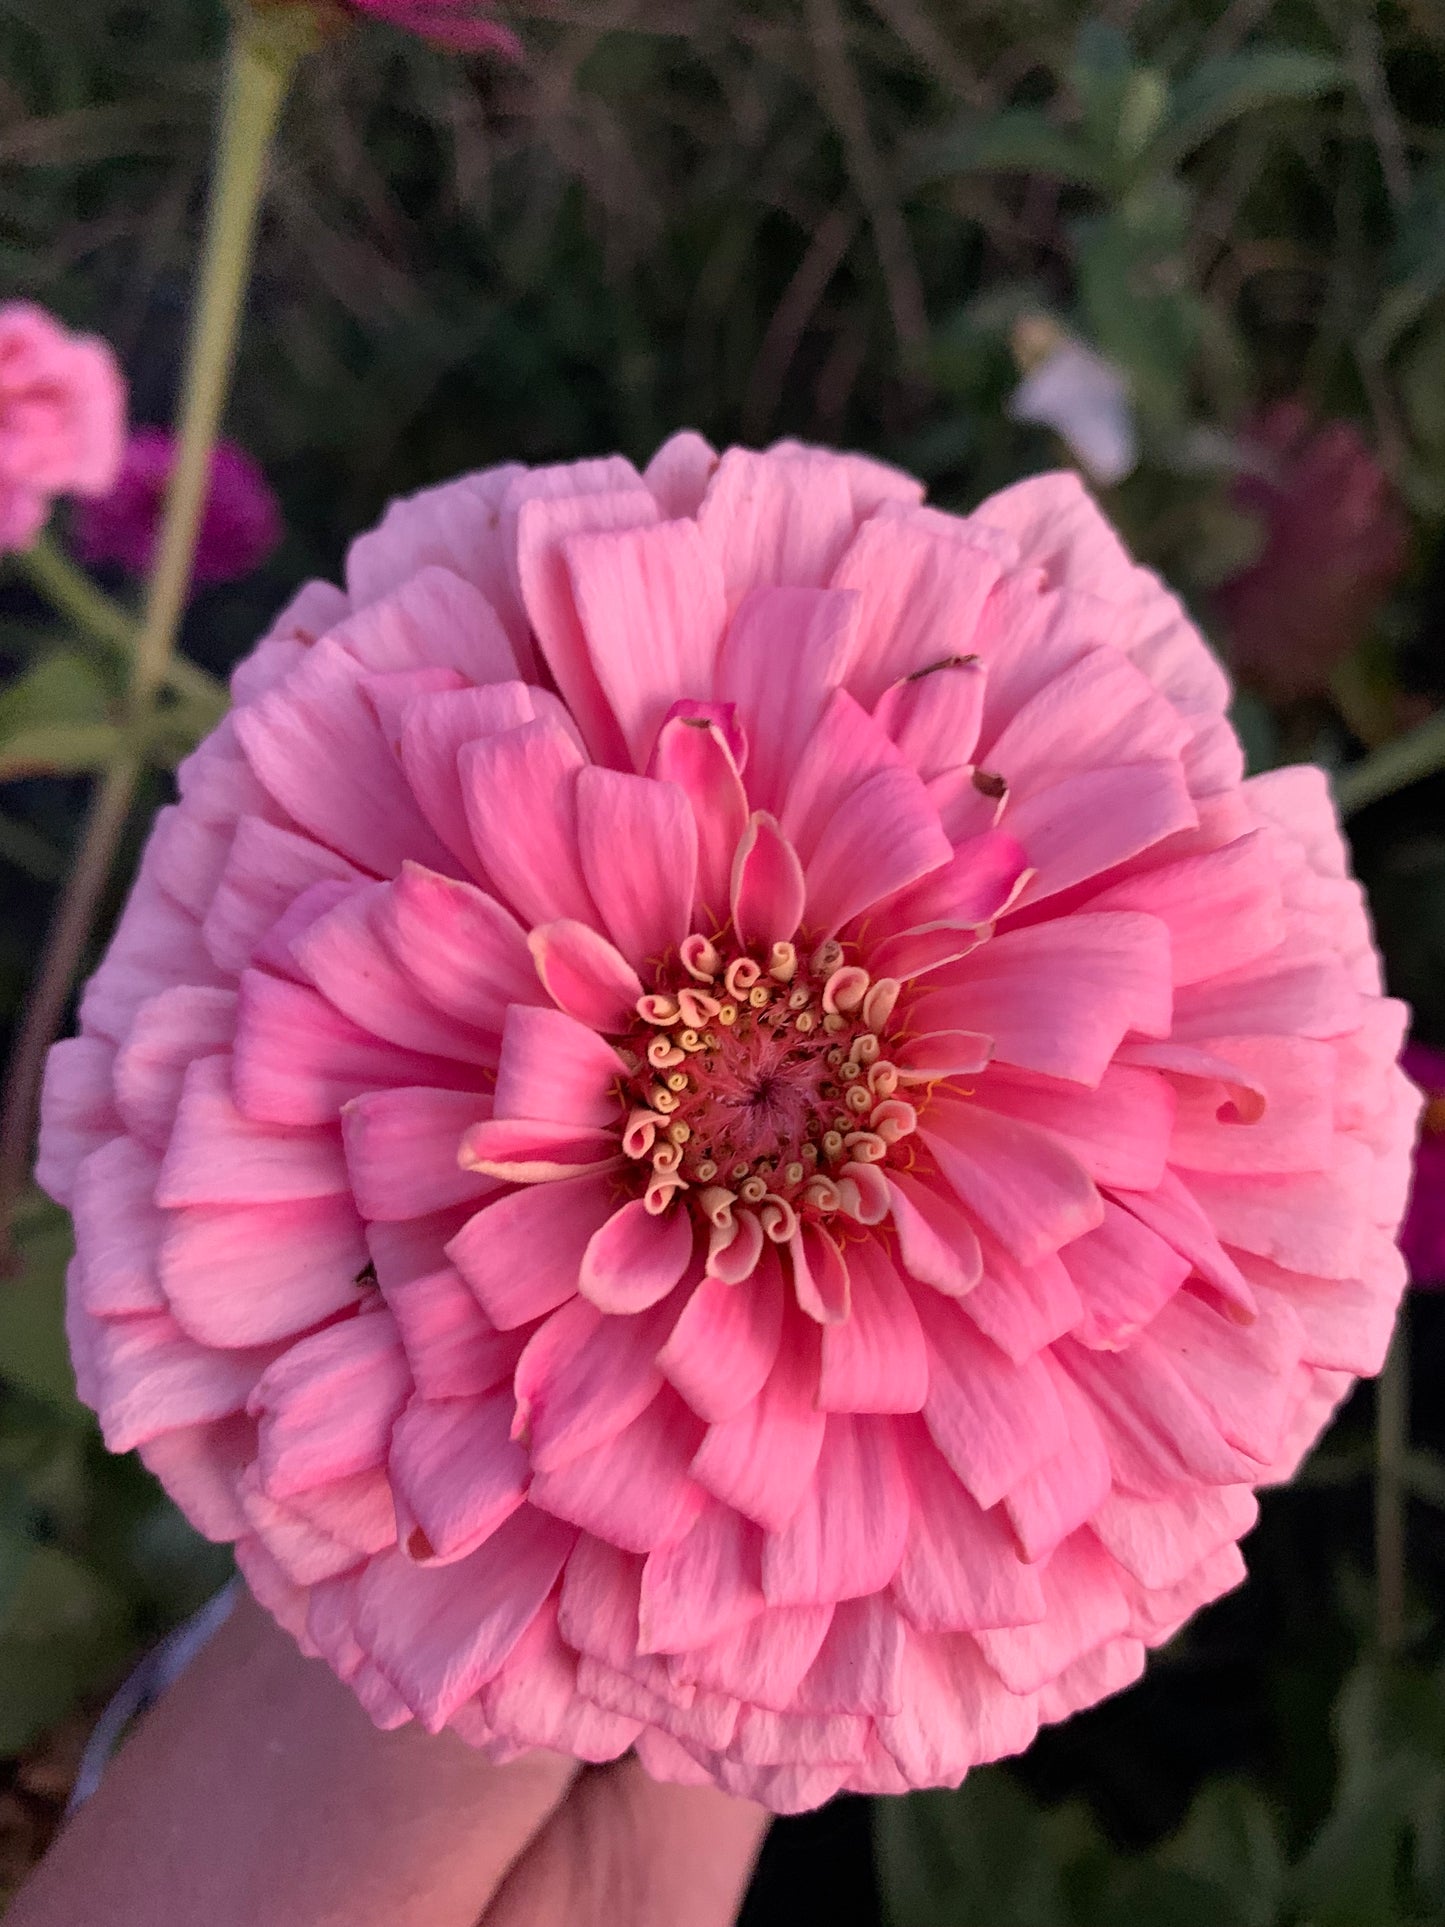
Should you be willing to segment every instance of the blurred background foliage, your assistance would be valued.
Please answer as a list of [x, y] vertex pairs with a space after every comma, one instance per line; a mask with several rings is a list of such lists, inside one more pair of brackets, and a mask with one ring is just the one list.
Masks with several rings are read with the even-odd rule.
[[[1445, 8], [1423, 0], [831, 0], [536, 0], [507, 9], [528, 50], [521, 65], [457, 61], [382, 28], [342, 36], [304, 66], [283, 125], [227, 432], [262, 462], [283, 503], [287, 537], [260, 572], [195, 596], [184, 635], [191, 660], [223, 673], [303, 575], [337, 573], [348, 541], [393, 494], [497, 459], [560, 460], [618, 447], [638, 459], [683, 422], [721, 441], [794, 435], [869, 449], [918, 471], [947, 508], [1096, 446], [1101, 421], [1123, 460], [1092, 459], [1092, 478], [1139, 553], [1172, 580], [1241, 680], [1237, 717], [1255, 767], [1310, 755], [1337, 773], [1394, 989], [1414, 1002], [1418, 1038], [1445, 1047], [1445, 782], [1438, 748], [1445, 654]], [[1408, 1662], [1372, 1650], [1370, 1388], [1362, 1388], [1295, 1489], [1269, 1497], [1249, 1549], [1253, 1580], [1173, 1643], [1132, 1693], [1045, 1736], [1021, 1764], [974, 1775], [962, 1790], [879, 1805], [850, 1801], [776, 1829], [744, 1918], [935, 1927], [1397, 1927], [1445, 1920], [1445, 1493], [1442, 1300], [1414, 1302]], [[24, 294], [112, 340], [128, 371], [136, 422], [171, 420], [226, 21], [220, 0], [0, 0], [0, 298]], [[73, 1394], [60, 1326], [66, 1223], [36, 1197], [20, 1225], [24, 1270], [0, 1294], [0, 1893], [42, 1846], [64, 1800], [89, 1723], [137, 1653], [220, 1584], [228, 1561], [189, 1532], [134, 1462], [109, 1460]], [[12, 576], [0, 580], [0, 1025], [13, 1023], [96, 768], [113, 747], [119, 671]], [[1021, 389], [1062, 345], [1079, 358], [1065, 405], [1031, 406]], [[185, 713], [158, 741], [127, 861], [186, 741]]]

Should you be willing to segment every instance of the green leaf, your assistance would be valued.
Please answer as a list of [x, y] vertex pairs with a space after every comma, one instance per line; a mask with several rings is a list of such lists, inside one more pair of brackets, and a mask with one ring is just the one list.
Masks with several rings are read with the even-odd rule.
[[[1065, 1927], [1072, 1915], [1064, 1897], [1061, 1874], [1068, 1856], [1051, 1835], [1051, 1815], [1044, 1815], [1005, 1772], [990, 1768], [971, 1774], [958, 1791], [925, 1792], [874, 1802], [875, 1844], [885, 1916], [891, 1927]], [[1087, 1828], [1087, 1844], [1093, 1846], [1092, 1825]]]
[[1172, 195], [1162, 194], [1147, 197], [1132, 196], [1108, 214], [1078, 224], [1076, 231], [1078, 288], [1088, 335], [1101, 352], [1125, 370], [1144, 425], [1156, 434], [1178, 427], [1184, 419], [1191, 371], [1199, 337], [1199, 299], [1187, 285], [1176, 245], [1176, 221]]
[[1040, 111], [1019, 107], [980, 119], [973, 117], [945, 128], [918, 148], [911, 185], [924, 186], [960, 174], [994, 171], [1032, 173], [1048, 176], [1071, 185], [1097, 188], [1103, 184], [1104, 169], [1078, 136], [1060, 127]]
[[79, 1559], [54, 1545], [33, 1545], [29, 1551], [0, 1624], [0, 1757], [25, 1748], [44, 1728], [67, 1713], [82, 1696], [97, 1689], [125, 1654], [129, 1620], [123, 1602]]
[[90, 723], [37, 725], [14, 735], [0, 747], [0, 783], [30, 776], [81, 774], [104, 767], [125, 739], [118, 724]]
[[1277, 1914], [1286, 1876], [1286, 1861], [1272, 1809], [1258, 1789], [1240, 1782], [1221, 1781], [1206, 1785], [1197, 1796], [1179, 1833], [1162, 1851], [1160, 1860], [1227, 1896], [1243, 1927], [1271, 1927]]
[[57, 652], [40, 660], [0, 692], [0, 753], [4, 752], [13, 738], [35, 728], [103, 722], [106, 718], [108, 693], [102, 675], [90, 658], [75, 652]]
[[1235, 119], [1259, 109], [1289, 102], [1313, 99], [1344, 85], [1344, 71], [1338, 61], [1297, 48], [1259, 46], [1206, 61], [1176, 84], [1151, 159], [1155, 167], [1172, 167]]
[[25, 1215], [16, 1230], [24, 1270], [18, 1279], [0, 1281], [0, 1377], [44, 1401], [48, 1406], [83, 1416], [76, 1400], [64, 1329], [64, 1278], [73, 1243], [68, 1216], [46, 1202]]

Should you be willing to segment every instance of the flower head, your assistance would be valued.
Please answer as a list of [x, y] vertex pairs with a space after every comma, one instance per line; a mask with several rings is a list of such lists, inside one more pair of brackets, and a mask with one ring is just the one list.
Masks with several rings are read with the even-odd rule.
[[1262, 467], [1236, 484], [1236, 502], [1261, 517], [1265, 544], [1257, 559], [1216, 592], [1228, 635], [1230, 660], [1242, 678], [1276, 701], [1323, 693], [1334, 669], [1365, 638], [1376, 615], [1406, 569], [1409, 523], [1388, 478], [1356, 427], [1342, 420], [1315, 425], [1301, 403], [1284, 401], [1267, 411], [1246, 435]]
[[1415, 1042], [1407, 1046], [1402, 1057], [1403, 1068], [1424, 1094], [1425, 1102], [1410, 1198], [1401, 1235], [1401, 1245], [1414, 1285], [1431, 1288], [1445, 1287], [1445, 1053]]
[[[82, 559], [92, 566], [112, 563], [139, 577], [148, 571], [159, 531], [166, 490], [176, 455], [176, 440], [167, 430], [144, 426], [131, 433], [114, 487], [78, 509], [74, 527], [75, 546]], [[194, 581], [202, 586], [235, 580], [252, 572], [273, 553], [283, 534], [279, 501], [258, 463], [236, 444], [222, 441], [214, 448], [193, 573]]]
[[639, 474], [622, 459], [488, 471], [400, 502], [350, 552], [345, 591], [311, 584], [235, 674], [235, 713], [186, 763], [72, 1039], [51, 1055], [40, 1178], [77, 1219], [69, 1319], [78, 1379], [114, 1450], [138, 1448], [202, 1531], [230, 1540], [256, 1594], [386, 1722], [450, 1725], [499, 1757], [538, 1744], [600, 1761], [633, 1746], [656, 1776], [717, 1783], [787, 1810], [833, 1794], [948, 1782], [1137, 1676], [1146, 1650], [1239, 1579], [1257, 1484], [1289, 1474], [1356, 1375], [1379, 1369], [1404, 1273], [1395, 1245], [1418, 1097], [1394, 1065], [1405, 1013], [1388, 1000], [1318, 771], [1243, 780], [1222, 675], [1174, 600], [1130, 560], [1073, 477], [1041, 477], [953, 519], [893, 469], [795, 446], [722, 455], [683, 434]]
[[71, 334], [36, 304], [17, 301], [0, 305], [0, 552], [27, 547], [41, 530], [54, 497], [65, 494], [97, 495], [110, 488], [119, 466], [124, 435], [125, 385], [112, 351], [100, 338]]
[[492, 0], [342, 0], [342, 4], [355, 13], [377, 18], [448, 50], [460, 52], [490, 51], [517, 60], [522, 50], [515, 34], [495, 19]]

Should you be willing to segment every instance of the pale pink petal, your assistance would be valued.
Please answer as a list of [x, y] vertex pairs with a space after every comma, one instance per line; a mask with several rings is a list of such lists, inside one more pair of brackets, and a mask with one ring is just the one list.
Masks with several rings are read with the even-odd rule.
[[109, 1140], [82, 1161], [76, 1172], [73, 1201], [75, 1220], [75, 1279], [83, 1306], [96, 1318], [165, 1310], [167, 1304], [157, 1280], [157, 1257], [167, 1218], [155, 1205], [155, 1188], [159, 1166], [154, 1156], [122, 1134]]
[[755, 1271], [741, 1288], [707, 1276], [694, 1287], [656, 1360], [658, 1368], [703, 1419], [716, 1424], [736, 1416], [759, 1395], [777, 1357], [783, 1324], [784, 1290], [776, 1247], [767, 1246]]
[[664, 1387], [636, 1418], [612, 1437], [604, 1449], [592, 1450], [536, 1473], [531, 1490], [531, 1503], [626, 1550], [644, 1554], [683, 1537], [706, 1503], [706, 1493], [687, 1473], [702, 1434], [702, 1424], [669, 1387]]
[[721, 1637], [753, 1619], [765, 1607], [760, 1578], [761, 1536], [757, 1528], [723, 1505], [709, 1504], [682, 1539], [650, 1553], [643, 1568], [639, 1604], [639, 1651], [645, 1653], [687, 1652]]
[[966, 1631], [1032, 1623], [1044, 1617], [1044, 1601], [1036, 1570], [1020, 1561], [1007, 1522], [998, 1509], [983, 1511], [959, 1483], [920, 1425], [905, 1433], [902, 1456], [910, 1491], [910, 1529], [892, 1591], [913, 1627], [924, 1632]]
[[448, 1254], [495, 1325], [506, 1331], [544, 1315], [576, 1294], [581, 1257], [590, 1239], [614, 1207], [610, 1181], [590, 1174], [512, 1193], [478, 1211], [447, 1245]]
[[423, 1564], [448, 1563], [475, 1551], [523, 1502], [530, 1474], [526, 1454], [509, 1439], [513, 1403], [506, 1388], [476, 1397], [437, 1401], [413, 1397], [391, 1432], [388, 1470], [403, 1521], [402, 1543], [409, 1556]]
[[575, 602], [593, 669], [637, 768], [645, 767], [664, 716], [677, 699], [700, 699], [709, 692], [713, 666], [727, 616], [722, 571], [695, 521], [681, 520], [623, 532], [574, 535], [562, 544]]
[[1090, 1532], [1079, 1532], [1059, 1546], [1042, 1570], [1041, 1579], [1046, 1611], [1036, 1624], [980, 1632], [977, 1637], [984, 1656], [1012, 1692], [1035, 1692], [1072, 1662], [1130, 1627], [1129, 1607], [1113, 1561]]
[[898, 1238], [902, 1267], [908, 1275], [952, 1298], [975, 1288], [981, 1276], [982, 1261], [977, 1233], [954, 1198], [900, 1170], [887, 1176], [894, 1228]]
[[573, 920], [563, 919], [534, 928], [527, 939], [540, 981], [560, 1010], [596, 1031], [616, 1033], [630, 1028], [643, 987], [634, 969], [614, 946], [590, 926]]
[[902, 1681], [902, 1711], [877, 1720], [878, 1734], [911, 1786], [957, 1785], [972, 1765], [1022, 1751], [1032, 1740], [1037, 1727], [1037, 1711], [1032, 1697], [1009, 1693], [984, 1659], [971, 1635], [911, 1633], [906, 1641]]
[[258, 1463], [261, 1486], [269, 1497], [280, 1501], [383, 1464], [393, 1426], [410, 1390], [410, 1376], [394, 1323], [385, 1314], [348, 1319], [293, 1345], [262, 1374], [248, 1400], [248, 1412], [259, 1421]]
[[341, 1116], [346, 1168], [360, 1215], [371, 1220], [401, 1220], [476, 1200], [495, 1188], [494, 1181], [461, 1167], [457, 1157], [467, 1128], [490, 1111], [490, 1100], [470, 1093], [411, 1088], [365, 1093], [345, 1104]]
[[233, 1088], [238, 1107], [254, 1119], [281, 1124], [306, 1125], [333, 1122], [346, 1102], [368, 1090], [413, 1085], [455, 1089], [473, 1088], [479, 1081], [475, 1067], [400, 1049], [359, 1028], [310, 988], [282, 981], [261, 971], [247, 971], [241, 981], [233, 1062]]
[[584, 760], [573, 739], [557, 723], [541, 720], [470, 743], [458, 755], [468, 822], [492, 883], [526, 925], [567, 917], [595, 924], [596, 911], [583, 878], [578, 855], [576, 779]]
[[662, 1380], [653, 1360], [651, 1346], [665, 1333], [671, 1314], [665, 1306], [633, 1323], [605, 1316], [584, 1299], [574, 1298], [548, 1317], [531, 1335], [518, 1361], [513, 1383], [515, 1406], [512, 1435], [525, 1441], [532, 1464], [540, 1470], [563, 1464], [606, 1443], [639, 1416], [661, 1389]]
[[331, 1197], [257, 1206], [199, 1206], [171, 1213], [159, 1254], [159, 1280], [177, 1323], [202, 1344], [223, 1347], [255, 1346], [290, 1335], [361, 1301], [361, 1275], [370, 1262], [359, 1217], [348, 1197]]
[[46, 1124], [36, 1168], [36, 1182], [56, 1201], [68, 1205], [79, 1164], [120, 1130], [121, 1120], [113, 1087], [113, 1069], [118, 1054], [103, 1038], [75, 1037], [53, 1045], [46, 1061], [41, 1109]]
[[968, 1318], [1008, 1356], [1020, 1362], [1044, 1350], [1058, 1337], [1074, 1328], [1083, 1316], [1083, 1303], [1060, 1254], [1048, 1254], [1025, 1264], [1017, 1261], [996, 1239], [985, 1233], [982, 1238], [983, 1272], [978, 1284], [969, 1292], [962, 1306]]
[[485, 882], [485, 862], [476, 849], [467, 817], [459, 761], [461, 749], [477, 740], [530, 722], [538, 716], [537, 692], [521, 681], [506, 681], [475, 688], [438, 692], [416, 697], [402, 714], [396, 752], [419, 810], [465, 874]]
[[512, 1005], [507, 1014], [494, 1097], [495, 1115], [604, 1128], [617, 1122], [619, 1111], [614, 1086], [622, 1069], [617, 1055], [593, 1030], [563, 1012], [538, 1006]]
[[586, 885], [618, 950], [634, 966], [657, 960], [681, 943], [691, 928], [697, 869], [697, 830], [685, 792], [672, 783], [590, 767], [581, 771], [577, 785], [578, 846]]
[[849, 1317], [850, 1284], [848, 1263], [834, 1238], [819, 1225], [804, 1220], [789, 1241], [796, 1301], [807, 1316], [823, 1326], [836, 1325]]
[[999, 556], [987, 545], [970, 542], [968, 526], [906, 508], [887, 511], [864, 522], [832, 575], [832, 586], [856, 590], [862, 599], [857, 662], [850, 668], [849, 685], [860, 700], [870, 705], [897, 679], [969, 651], [983, 607], [1000, 574]]
[[731, 737], [729, 706], [679, 703], [662, 724], [647, 773], [681, 788], [687, 797], [697, 826], [697, 902], [720, 922], [727, 903], [734, 851], [747, 818], [747, 802]]
[[892, 1428], [886, 1421], [835, 1414], [829, 1416], [816, 1469], [802, 1502], [784, 1527], [764, 1537], [761, 1584], [769, 1605], [808, 1605], [860, 1598], [885, 1589], [898, 1569], [908, 1534], [909, 1500]]
[[730, 897], [733, 926], [740, 942], [767, 950], [773, 943], [791, 940], [797, 932], [805, 901], [804, 874], [796, 852], [772, 816], [760, 811], [753, 814], [738, 841], [732, 867]]
[[144, 1314], [99, 1322], [94, 1330], [93, 1368], [98, 1384], [97, 1412], [106, 1444], [112, 1452], [127, 1452], [167, 1432], [226, 1417], [243, 1409], [250, 1391], [272, 1355], [268, 1350], [217, 1351], [192, 1341], [168, 1314]]
[[824, 1411], [842, 1413], [904, 1413], [920, 1411], [928, 1391], [928, 1360], [922, 1331], [908, 1288], [885, 1245], [869, 1238], [849, 1245], [846, 1253], [851, 1292], [847, 1321], [823, 1328], [818, 1404]]
[[587, 531], [637, 529], [659, 521], [656, 500], [639, 483], [574, 494], [569, 486], [576, 478], [576, 470], [556, 472], [561, 492], [536, 495], [520, 504], [516, 518], [516, 571], [526, 612], [552, 675], [594, 758], [617, 767], [628, 762], [624, 737], [600, 683], [577, 608], [572, 578], [565, 556], [567, 541]]
[[937, 1127], [920, 1131], [954, 1193], [1020, 1263], [1027, 1264], [1051, 1254], [1102, 1221], [1103, 1199], [1081, 1165], [1056, 1139], [975, 1105], [962, 1102], [932, 1109], [927, 1116]]
[[797, 763], [833, 692], [840, 684], [853, 647], [857, 608], [854, 596], [794, 588], [759, 590], [747, 596], [731, 623], [718, 659], [714, 694], [720, 702], [733, 704], [749, 747], [745, 786], [752, 805], [780, 816]]
[[261, 939], [291, 903], [314, 884], [324, 881], [363, 882], [363, 872], [315, 840], [280, 828], [258, 816], [244, 816], [237, 825], [229, 856], [203, 919], [202, 933], [207, 948], [218, 968], [238, 973], [250, 962]]
[[1167, 1081], [1150, 1070], [1111, 1064], [1094, 1088], [1086, 1088], [1005, 1065], [994, 1065], [975, 1085], [975, 1102], [1000, 1115], [1012, 1117], [1049, 1132], [1072, 1153], [1097, 1184], [1148, 1190], [1162, 1182], [1176, 1119], [1176, 1096]]
[[379, 1668], [430, 1731], [439, 1731], [454, 1711], [498, 1671], [551, 1590], [575, 1539], [575, 1532], [529, 1507], [523, 1507], [466, 1559], [440, 1568], [419, 1568], [398, 1551], [372, 1561], [361, 1578], [357, 1596], [357, 1636]]
[[1153, 917], [1123, 912], [1079, 915], [1004, 932], [949, 969], [947, 981], [920, 1003], [915, 1017], [920, 1028], [959, 1028], [984, 1032], [994, 1038], [996, 1059], [1081, 1084], [1096, 1085], [1127, 1031], [1162, 1037], [1169, 1031], [1171, 1006], [1170, 955], [1167, 929]]
[[372, 875], [393, 875], [407, 857], [447, 871], [452, 858], [419, 812], [361, 687], [363, 670], [336, 642], [328, 637], [314, 646], [291, 676], [236, 713], [235, 730], [253, 771], [271, 795], [310, 833]]
[[701, 436], [690, 429], [675, 434], [660, 446], [643, 472], [643, 480], [655, 497], [664, 516], [695, 516], [707, 485], [719, 462], [717, 451]]
[[776, 451], [759, 453], [733, 448], [723, 452], [697, 511], [697, 523], [709, 548], [719, 559], [730, 608], [750, 590], [773, 583], [817, 587], [827, 582], [854, 531], [857, 518], [847, 470], [841, 460], [817, 450], [799, 451], [796, 456]]
[[1085, 1345], [1114, 1350], [1128, 1343], [1173, 1296], [1193, 1269], [1191, 1258], [1110, 1198], [1101, 1224], [1064, 1249], [1061, 1258], [1080, 1295], [1084, 1313], [1074, 1333]]
[[980, 659], [951, 654], [910, 674], [883, 691], [874, 708], [875, 719], [888, 733], [908, 763], [924, 781], [972, 762], [983, 711], [986, 671]]
[[468, 884], [408, 863], [374, 909], [374, 926], [393, 962], [429, 1005], [456, 1023], [491, 1038], [501, 1035], [508, 1008], [518, 1004], [540, 1004], [545, 1001], [521, 927], [499, 902]]
[[781, 1529], [802, 1502], [813, 1477], [822, 1443], [825, 1419], [815, 1402], [818, 1383], [817, 1328], [795, 1313], [787, 1318], [777, 1361], [757, 1398], [730, 1418], [711, 1424], [691, 1466], [694, 1476], [714, 1496], [770, 1530]]
[[983, 1508], [990, 1508], [1033, 1468], [1065, 1447], [1068, 1437], [1067, 1415], [1042, 1360], [1011, 1361], [972, 1326], [960, 1307], [921, 1293], [916, 1303], [929, 1345], [929, 1395], [922, 1412], [929, 1432], [966, 1490]]
[[880, 771], [860, 786], [828, 821], [806, 866], [808, 919], [812, 928], [829, 935], [866, 909], [947, 862], [953, 851], [921, 784], [911, 771], [900, 768]]
[[217, 1054], [194, 1060], [186, 1073], [173, 1130], [156, 1185], [156, 1203], [167, 1208], [208, 1204], [257, 1204], [340, 1195], [348, 1190], [348, 1176], [336, 1127], [300, 1127], [256, 1124], [236, 1110], [231, 1088], [231, 1059]]
[[385, 1299], [396, 1321], [418, 1393], [431, 1401], [477, 1395], [512, 1377], [526, 1333], [500, 1333], [493, 1327], [454, 1268], [445, 1264], [402, 1277], [390, 1262], [388, 1226], [372, 1227], [368, 1239]]
[[642, 1198], [632, 1198], [594, 1233], [582, 1257], [578, 1281], [580, 1293], [603, 1311], [614, 1315], [641, 1312], [665, 1297], [680, 1280], [695, 1249], [693, 1223], [684, 1208], [674, 1205], [658, 1217], [650, 1212]]
[[1021, 894], [1022, 903], [1034, 904], [1106, 872], [1169, 838], [1194, 827], [1198, 819], [1177, 762], [1147, 761], [1085, 771], [1038, 789], [1010, 804], [1007, 819], [1009, 829], [1027, 851], [1034, 873]]

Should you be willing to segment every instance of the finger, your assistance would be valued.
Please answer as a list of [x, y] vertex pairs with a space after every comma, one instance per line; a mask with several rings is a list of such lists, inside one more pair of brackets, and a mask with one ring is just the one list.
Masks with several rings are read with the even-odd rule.
[[479, 1927], [667, 1927], [728, 1927], [734, 1920], [771, 1816], [761, 1808], [713, 1789], [658, 1784], [647, 1777], [634, 1757], [583, 1774], [505, 1879]]
[[7, 1927], [369, 1927], [473, 1927], [479, 1908], [576, 1775], [575, 1762], [538, 1752], [506, 1768], [494, 1767], [450, 1733], [433, 1736], [413, 1725], [383, 1734], [323, 1664], [306, 1660], [250, 1599], [244, 1599], [207, 1648], [146, 1719], [15, 1903]]

